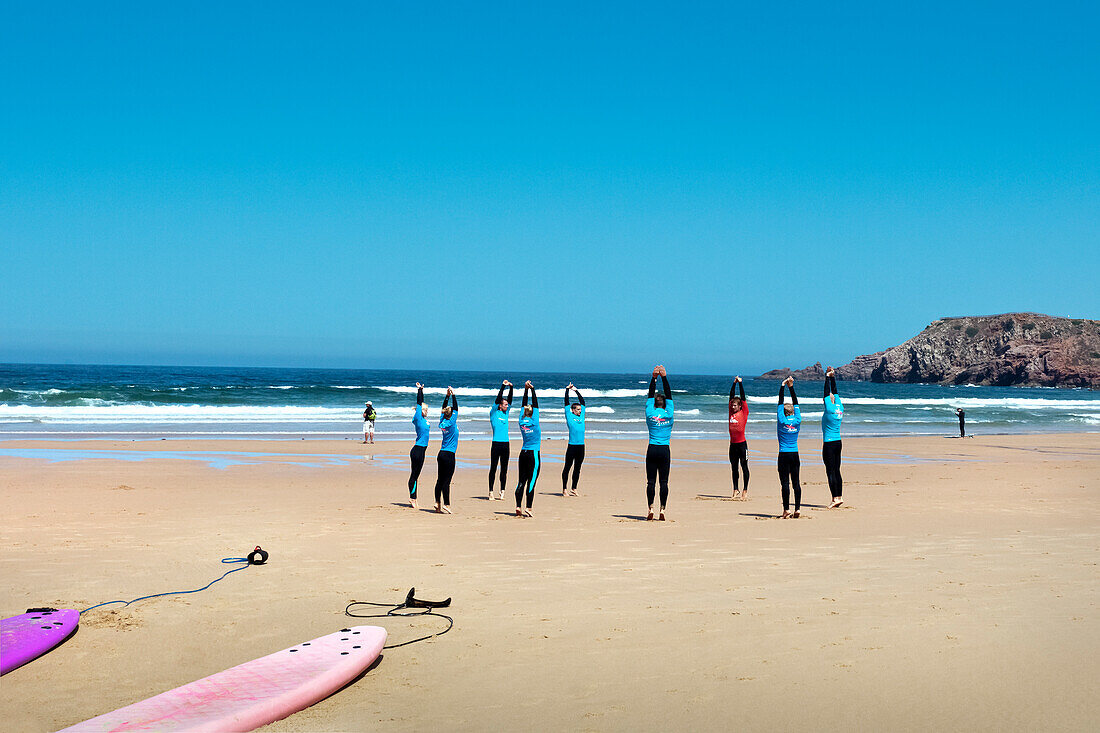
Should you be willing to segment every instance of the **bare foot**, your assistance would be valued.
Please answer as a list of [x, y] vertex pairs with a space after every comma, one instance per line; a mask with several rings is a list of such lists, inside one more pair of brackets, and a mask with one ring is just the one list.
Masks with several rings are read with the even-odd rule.
[[564, 497], [566, 497], [568, 495], [566, 490], [564, 489], [563, 488], [562, 495]]
[[830, 503], [827, 508], [831, 509], [836, 507], [839, 506], [839, 502], [834, 498]]
[[435, 512], [438, 513], [443, 513], [442, 510], [441, 504], [437, 503], [435, 506]]
[[735, 489], [733, 492], [732, 497], [733, 500], [740, 500], [741, 496], [741, 492], [740, 491]]
[[843, 498], [838, 497], [835, 501], [835, 505], [838, 509], [844, 502]]
[[797, 510], [791, 514], [791, 518], [795, 519], [800, 518], [800, 511]]
[[790, 514], [787, 510], [783, 510], [785, 511], [777, 518], [784, 519], [790, 518]]
[[747, 501], [748, 499], [748, 490], [746, 489], [742, 491], [741, 500], [743, 501]]
[[452, 514], [452, 512], [448, 506], [443, 506], [443, 510], [442, 508], [443, 513], [448, 514]]
[[523, 517], [523, 513], [520, 507], [517, 507], [515, 511], [515, 516], [519, 517]]
[[530, 509], [525, 509], [523, 512], [523, 516], [529, 518], [533, 516], [532, 513]]
[[575, 490], [570, 490], [570, 496], [575, 496], [573, 497], [579, 496], [578, 492], [574, 489]]
[[654, 518], [654, 513], [651, 507], [648, 512], [648, 514], [646, 518], [647, 521], [652, 521]]
[[659, 521], [666, 521], [665, 512], [662, 508], [659, 514]]
[[416, 499], [411, 499], [410, 501], [410, 505], [414, 510], [418, 508]]

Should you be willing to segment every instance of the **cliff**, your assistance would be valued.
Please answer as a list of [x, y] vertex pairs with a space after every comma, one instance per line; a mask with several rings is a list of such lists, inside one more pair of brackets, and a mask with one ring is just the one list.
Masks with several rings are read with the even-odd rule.
[[[999, 315], [940, 319], [927, 326], [920, 334], [899, 345], [873, 354], [859, 356], [837, 370], [840, 379], [882, 382], [1088, 387], [1100, 387], [1100, 321], [1087, 319], [1067, 319], [1031, 313], [1011, 313]], [[774, 370], [760, 376], [766, 379], [781, 379], [793, 373], [796, 379], [810, 380], [823, 378], [823, 370], [819, 363], [801, 370]]]

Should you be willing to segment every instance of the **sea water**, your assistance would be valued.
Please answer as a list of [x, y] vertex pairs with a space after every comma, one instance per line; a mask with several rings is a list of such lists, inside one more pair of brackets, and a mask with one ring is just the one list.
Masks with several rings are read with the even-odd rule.
[[[435, 428], [447, 385], [454, 386], [460, 406], [460, 428], [462, 440], [491, 440], [489, 412], [503, 378], [517, 384], [511, 418], [515, 439], [524, 380], [531, 379], [538, 391], [544, 439], [566, 438], [562, 388], [573, 381], [587, 401], [587, 435], [591, 438], [644, 438], [644, 409], [649, 373], [569, 373], [251, 368], [0, 364], [0, 439], [159, 438], [362, 439], [362, 410], [369, 399], [377, 412], [376, 440], [411, 441], [417, 381], [424, 383], [433, 443], [439, 442]], [[839, 381], [838, 386], [845, 409], [842, 435], [957, 435], [956, 407], [964, 409], [968, 434], [1100, 431], [1100, 395], [1093, 390], [1044, 388], [883, 384]], [[674, 438], [726, 438], [730, 376], [673, 374], [669, 377], [675, 402]], [[750, 408], [748, 438], [774, 438], [778, 381], [744, 379]], [[820, 429], [823, 383], [796, 382], [804, 432]]]

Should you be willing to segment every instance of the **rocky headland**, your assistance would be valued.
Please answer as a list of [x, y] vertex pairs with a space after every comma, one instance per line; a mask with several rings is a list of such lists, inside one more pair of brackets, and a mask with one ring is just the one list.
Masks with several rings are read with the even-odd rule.
[[[919, 334], [901, 344], [882, 351], [858, 357], [837, 369], [840, 379], [877, 382], [1047, 386], [1100, 388], [1100, 321], [1089, 319], [1070, 319], [1031, 313], [1010, 313], [998, 315], [940, 319], [930, 324]], [[825, 372], [820, 362], [805, 368], [772, 370], [758, 377], [764, 379], [782, 379], [791, 374], [798, 380], [822, 380]]]

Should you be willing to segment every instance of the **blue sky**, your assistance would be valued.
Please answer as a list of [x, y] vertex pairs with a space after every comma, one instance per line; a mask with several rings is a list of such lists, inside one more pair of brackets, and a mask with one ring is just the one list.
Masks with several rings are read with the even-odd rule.
[[1091, 3], [783, 4], [572, 4], [330, 4], [266, 3], [40, 5], [6, 3], [0, 28], [0, 361], [379, 367], [645, 370], [657, 360], [680, 372], [744, 372], [848, 359], [901, 342], [940, 316], [1025, 311], [1100, 318], [1100, 11]]

